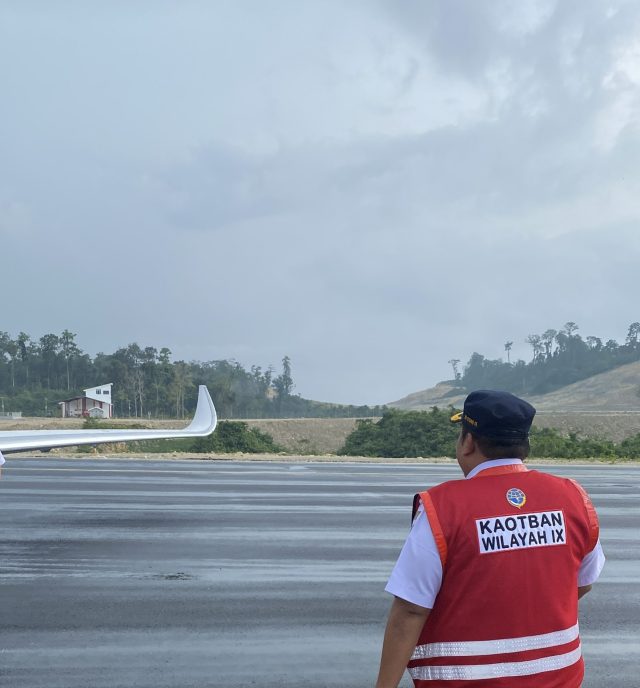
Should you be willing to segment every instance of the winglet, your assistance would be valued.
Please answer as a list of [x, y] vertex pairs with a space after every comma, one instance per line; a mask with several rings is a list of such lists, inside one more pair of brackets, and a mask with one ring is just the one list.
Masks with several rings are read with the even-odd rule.
[[216, 410], [206, 385], [200, 385], [197, 405], [194, 416], [190, 424], [185, 428], [185, 432], [193, 435], [204, 436], [211, 434], [214, 430], [217, 424], [217, 417]]

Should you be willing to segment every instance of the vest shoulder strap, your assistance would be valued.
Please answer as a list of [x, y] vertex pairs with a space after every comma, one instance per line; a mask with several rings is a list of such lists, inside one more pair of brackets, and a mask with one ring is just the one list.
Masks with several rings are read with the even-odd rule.
[[589, 534], [589, 542], [587, 552], [591, 552], [596, 545], [599, 535], [599, 523], [597, 513], [593, 505], [589, 496], [582, 486], [576, 481], [572, 479], [569, 479], [581, 496], [588, 520]]
[[447, 543], [440, 523], [439, 518], [431, 497], [428, 491], [418, 493], [414, 496], [413, 505], [413, 512], [412, 519], [414, 519], [421, 503], [428, 519], [434, 538], [439, 554], [443, 570], [445, 566], [447, 558]]

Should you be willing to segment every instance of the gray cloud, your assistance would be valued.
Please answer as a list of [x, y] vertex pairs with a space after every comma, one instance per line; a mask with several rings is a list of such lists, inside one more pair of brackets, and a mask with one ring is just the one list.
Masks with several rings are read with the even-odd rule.
[[[584, 334], [621, 338], [637, 315], [635, 284], [639, 254], [638, 109], [640, 105], [640, 47], [636, 39], [640, 10], [634, 2], [368, 3], [205, 3], [196, 1], [98, 5], [91, 12], [81, 3], [57, 3], [55, 13], [34, 2], [12, 6], [0, 45], [0, 59], [17, 67], [2, 77], [7, 102], [0, 144], [6, 165], [0, 168], [0, 236], [5, 254], [4, 283], [19, 286], [19, 298], [4, 302], [2, 329], [40, 334], [70, 327], [88, 351], [109, 350], [132, 341], [170, 347], [179, 358], [234, 357], [247, 365], [277, 363], [284, 354], [292, 356], [298, 392], [308, 397], [349, 402], [385, 402], [449, 376], [448, 358], [466, 359], [474, 350], [499, 358], [505, 340], [514, 340], [514, 354], [527, 357], [526, 335], [575, 320]], [[73, 289], [77, 277], [107, 280], [109, 289]]]

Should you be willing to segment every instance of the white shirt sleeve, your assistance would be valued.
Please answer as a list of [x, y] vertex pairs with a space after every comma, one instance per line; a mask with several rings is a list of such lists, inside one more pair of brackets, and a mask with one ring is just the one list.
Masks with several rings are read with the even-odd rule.
[[578, 587], [581, 587], [593, 584], [598, 578], [601, 572], [605, 562], [605, 558], [599, 538], [594, 549], [585, 556], [581, 564], [578, 575]]
[[428, 519], [421, 506], [386, 586], [385, 590], [395, 596], [425, 608], [432, 609], [442, 581], [442, 567], [439, 554]]
[[0, 453], [0, 466], [2, 466], [5, 462], [5, 460], [1, 452]]

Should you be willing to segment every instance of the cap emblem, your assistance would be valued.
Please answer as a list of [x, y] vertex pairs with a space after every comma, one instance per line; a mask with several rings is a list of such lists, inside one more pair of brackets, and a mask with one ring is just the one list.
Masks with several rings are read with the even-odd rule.
[[521, 490], [517, 488], [510, 488], [506, 494], [506, 498], [509, 504], [517, 508], [521, 509], [525, 505], [526, 501], [526, 497], [525, 493]]

